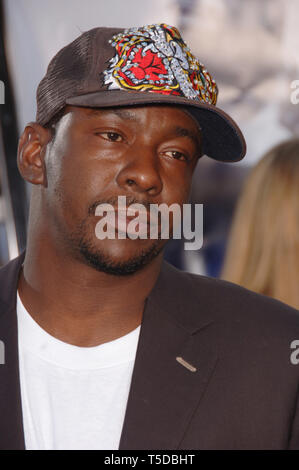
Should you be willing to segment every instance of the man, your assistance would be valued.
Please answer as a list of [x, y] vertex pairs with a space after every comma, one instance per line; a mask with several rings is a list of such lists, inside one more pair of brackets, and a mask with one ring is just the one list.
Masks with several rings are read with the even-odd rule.
[[[132, 217], [127, 211], [124, 220], [114, 224], [118, 237], [97, 237], [97, 225], [103, 218], [96, 209], [104, 203], [117, 210], [118, 196], [126, 196], [127, 205], [141, 203], [148, 215], [151, 204], [182, 205], [188, 201], [192, 175], [198, 159], [203, 153], [222, 161], [237, 161], [245, 155], [245, 142], [236, 124], [216, 106], [217, 87], [210, 75], [192, 54], [175, 28], [162, 24], [126, 30], [99, 28], [86, 32], [59, 52], [51, 62], [37, 92], [37, 119], [25, 128], [19, 143], [18, 162], [21, 175], [32, 185], [27, 251], [0, 270], [1, 294], [0, 338], [5, 346], [5, 363], [0, 366], [0, 444], [3, 449], [272, 449], [299, 448], [299, 420], [298, 399], [299, 369], [291, 359], [291, 343], [299, 337], [299, 313], [281, 303], [226, 282], [181, 272], [162, 261], [166, 240], [161, 237], [131, 238], [129, 227]], [[147, 221], [145, 233], [151, 228]]]

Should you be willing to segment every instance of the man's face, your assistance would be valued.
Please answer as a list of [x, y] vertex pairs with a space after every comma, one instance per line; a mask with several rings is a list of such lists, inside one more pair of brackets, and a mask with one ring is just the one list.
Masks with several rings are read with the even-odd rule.
[[95, 208], [102, 203], [110, 203], [117, 209], [118, 196], [127, 196], [127, 205], [134, 203], [142, 203], [148, 211], [149, 205], [165, 203], [169, 206], [174, 203], [181, 205], [188, 201], [192, 175], [200, 153], [199, 131], [196, 122], [180, 107], [154, 105], [150, 106], [102, 109], [67, 107], [66, 113], [58, 123], [54, 139], [49, 145], [46, 157], [47, 187], [44, 192], [45, 203], [47, 210], [48, 227], [55, 239], [60, 245], [78, 258], [99, 270], [114, 274], [128, 274], [136, 271], [149, 262], [160, 253], [167, 240], [145, 239], [117, 239], [98, 240], [95, 230], [99, 217], [95, 215]]

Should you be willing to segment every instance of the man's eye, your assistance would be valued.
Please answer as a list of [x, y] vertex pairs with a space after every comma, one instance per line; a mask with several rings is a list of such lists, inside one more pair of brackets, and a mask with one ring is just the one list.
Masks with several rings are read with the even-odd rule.
[[108, 140], [112, 142], [121, 142], [123, 139], [121, 135], [115, 132], [104, 132], [100, 133], [97, 134], [101, 135], [105, 140]]
[[181, 152], [177, 151], [169, 151], [164, 153], [166, 154], [166, 155], [171, 157], [172, 158], [183, 161], [188, 161], [188, 156], [185, 154]]

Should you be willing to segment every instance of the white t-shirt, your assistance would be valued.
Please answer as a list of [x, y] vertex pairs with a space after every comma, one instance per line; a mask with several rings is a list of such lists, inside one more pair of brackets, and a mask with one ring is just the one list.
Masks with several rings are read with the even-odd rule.
[[26, 449], [37, 450], [71, 449], [86, 450], [113, 450], [118, 449], [125, 413], [140, 330], [140, 326], [128, 334], [113, 341], [93, 347], [79, 347], [65, 343], [51, 336], [36, 323], [25, 308], [17, 294], [18, 341], [19, 349], [21, 395]]

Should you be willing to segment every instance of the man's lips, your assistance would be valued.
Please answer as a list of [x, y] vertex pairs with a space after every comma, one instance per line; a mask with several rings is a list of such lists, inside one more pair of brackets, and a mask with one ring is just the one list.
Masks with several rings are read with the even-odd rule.
[[[133, 209], [127, 208], [127, 210], [106, 211], [107, 221], [107, 229], [120, 233], [129, 235], [136, 235], [136, 234], [140, 237], [148, 238], [150, 235], [150, 229], [157, 227], [156, 223], [150, 220], [150, 213], [146, 211], [141, 211]], [[132, 223], [133, 219], [136, 222]]]

